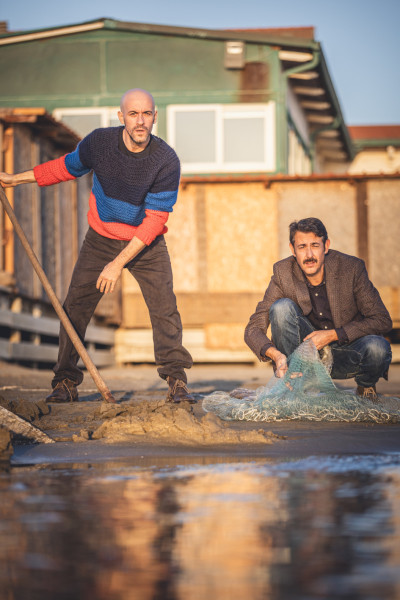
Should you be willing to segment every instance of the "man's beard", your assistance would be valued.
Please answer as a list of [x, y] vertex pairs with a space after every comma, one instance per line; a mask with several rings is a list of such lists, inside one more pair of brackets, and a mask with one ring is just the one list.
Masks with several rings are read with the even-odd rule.
[[150, 134], [150, 130], [146, 127], [142, 127], [143, 133], [139, 134], [140, 136], [145, 135], [144, 139], [140, 139], [137, 137], [135, 135], [136, 128], [130, 131], [127, 130], [128, 136], [130, 137], [131, 141], [137, 144], [140, 144], [146, 141], [148, 141]]

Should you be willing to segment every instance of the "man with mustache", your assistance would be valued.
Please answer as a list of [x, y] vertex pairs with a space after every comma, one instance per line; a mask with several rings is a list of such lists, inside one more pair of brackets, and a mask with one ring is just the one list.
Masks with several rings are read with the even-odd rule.
[[[380, 377], [387, 378], [391, 357], [390, 343], [382, 336], [392, 329], [391, 318], [377, 291], [369, 279], [364, 262], [358, 258], [330, 249], [330, 241], [324, 224], [318, 218], [306, 218], [289, 224], [291, 256], [276, 263], [273, 268], [273, 276], [262, 300], [251, 317], [245, 331], [245, 341], [261, 361], [273, 360], [276, 377], [283, 377], [288, 369], [287, 358], [304, 340], [311, 339], [319, 351], [328, 346], [332, 353], [333, 363], [331, 375], [334, 379], [355, 378], [358, 395], [376, 401], [376, 384]], [[267, 336], [267, 328], [271, 325], [271, 340]]]
[[[149, 311], [152, 324], [155, 358], [160, 377], [168, 381], [167, 400], [177, 403], [183, 401], [196, 402], [188, 390], [185, 369], [192, 367], [192, 358], [182, 344], [182, 327], [174, 293], [170, 260], [164, 237], [168, 217], [177, 199], [180, 175], [180, 163], [175, 151], [161, 139], [151, 134], [157, 116], [153, 96], [143, 89], [131, 89], [123, 95], [118, 116], [122, 126], [95, 130], [81, 141], [75, 151], [55, 160], [44, 163], [27, 172], [11, 175], [0, 173], [0, 181], [7, 186], [36, 182], [42, 187], [71, 179], [93, 172], [93, 186], [89, 201], [88, 223], [89, 227], [75, 267], [64, 307], [77, 332], [83, 339], [89, 322], [102, 295], [113, 291], [125, 267], [138, 281]], [[77, 364], [79, 356], [61, 325], [58, 361], [54, 368], [53, 391], [46, 399], [50, 402], [76, 401], [78, 397], [77, 387], [82, 381], [83, 375]]]

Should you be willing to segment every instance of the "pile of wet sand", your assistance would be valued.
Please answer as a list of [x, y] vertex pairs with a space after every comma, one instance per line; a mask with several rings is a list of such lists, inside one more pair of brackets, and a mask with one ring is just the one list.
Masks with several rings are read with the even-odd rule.
[[197, 417], [192, 413], [191, 405], [185, 402], [177, 405], [172, 404], [164, 400], [144, 401], [136, 403], [128, 403], [121, 405], [102, 404], [99, 410], [103, 422], [91, 435], [92, 439], [103, 439], [108, 442], [115, 442], [126, 441], [135, 436], [144, 436], [165, 442], [190, 445], [244, 443], [255, 444], [262, 443], [271, 444], [277, 436], [273, 433], [262, 430], [242, 431], [231, 428], [217, 416], [211, 413]]
[[14, 399], [7, 399], [0, 395], [0, 406], [15, 414], [29, 422], [33, 422], [39, 419], [43, 416], [49, 414], [50, 410], [50, 406], [43, 400], [31, 401], [20, 398]]
[[[0, 396], [0, 406], [21, 417], [50, 436], [56, 441], [86, 442], [90, 440], [102, 440], [108, 444], [133, 441], [144, 441], [148, 443], [188, 446], [240, 444], [272, 444], [279, 436], [263, 429], [245, 430], [232, 427], [212, 413], [204, 413], [200, 405], [196, 405], [194, 415], [194, 407], [188, 403], [172, 404], [154, 394], [142, 395], [138, 399], [125, 401], [114, 404], [96, 401], [68, 403], [64, 404], [48, 404], [43, 400], [36, 401], [23, 399], [6, 400]], [[5, 428], [0, 436], [0, 460], [3, 455], [5, 461], [12, 453], [12, 444], [40, 441], [33, 438], [26, 439]]]

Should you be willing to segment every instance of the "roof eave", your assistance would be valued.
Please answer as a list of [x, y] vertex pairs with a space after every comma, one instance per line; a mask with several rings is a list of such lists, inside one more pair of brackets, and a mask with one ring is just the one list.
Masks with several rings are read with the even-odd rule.
[[27, 42], [36, 40], [75, 34], [104, 28], [105, 18], [78, 24], [27, 31], [7, 33], [0, 35], [0, 45], [10, 45], [10, 44]]
[[349, 155], [349, 159], [353, 160], [355, 153], [355, 149], [344, 119], [339, 101], [334, 88], [329, 72], [321, 45], [319, 43], [320, 49], [320, 65], [323, 78], [326, 86], [327, 92], [331, 100], [335, 110], [336, 116], [340, 122], [340, 128], [347, 151]]
[[4, 45], [44, 38], [55, 37], [90, 31], [97, 29], [104, 29], [166, 35], [225, 41], [230, 40], [239, 40], [250, 43], [266, 44], [281, 47], [315, 50], [319, 44], [313, 40], [300, 38], [289, 39], [285, 36], [263, 35], [256, 33], [225, 30], [195, 28], [120, 21], [109, 18], [100, 18], [92, 21], [62, 26], [19, 32], [10, 32], [0, 35], [0, 45]]
[[80, 140], [80, 136], [63, 123], [58, 121], [42, 107], [21, 107], [15, 108], [0, 107], [0, 122], [11, 126], [19, 124], [28, 126], [37, 131], [39, 134], [51, 139], [55, 145], [67, 151], [72, 151]]
[[385, 149], [391, 146], [396, 147], [400, 147], [400, 138], [383, 138], [379, 140], [375, 139], [362, 139], [353, 141], [354, 147], [359, 151], [365, 149]]

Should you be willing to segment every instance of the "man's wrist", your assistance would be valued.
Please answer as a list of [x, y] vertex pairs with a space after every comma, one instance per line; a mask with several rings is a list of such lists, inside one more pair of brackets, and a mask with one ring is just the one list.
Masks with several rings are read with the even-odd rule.
[[282, 355], [282, 354], [276, 347], [272, 346], [270, 346], [265, 353], [265, 355], [266, 357], [271, 359], [272, 361], [276, 363], [276, 362]]
[[273, 346], [272, 342], [269, 341], [263, 345], [260, 351], [260, 353], [259, 355], [262, 361], [268, 361], [269, 359], [266, 355], [267, 350]]
[[129, 261], [129, 258], [128, 260], [124, 260], [124, 259], [117, 256], [111, 263], [114, 267], [120, 269], [121, 271], [124, 267]]
[[16, 174], [13, 175], [13, 179], [14, 185], [17, 185], [25, 183], [33, 183], [36, 181], [33, 170], [29, 170], [24, 172]]

